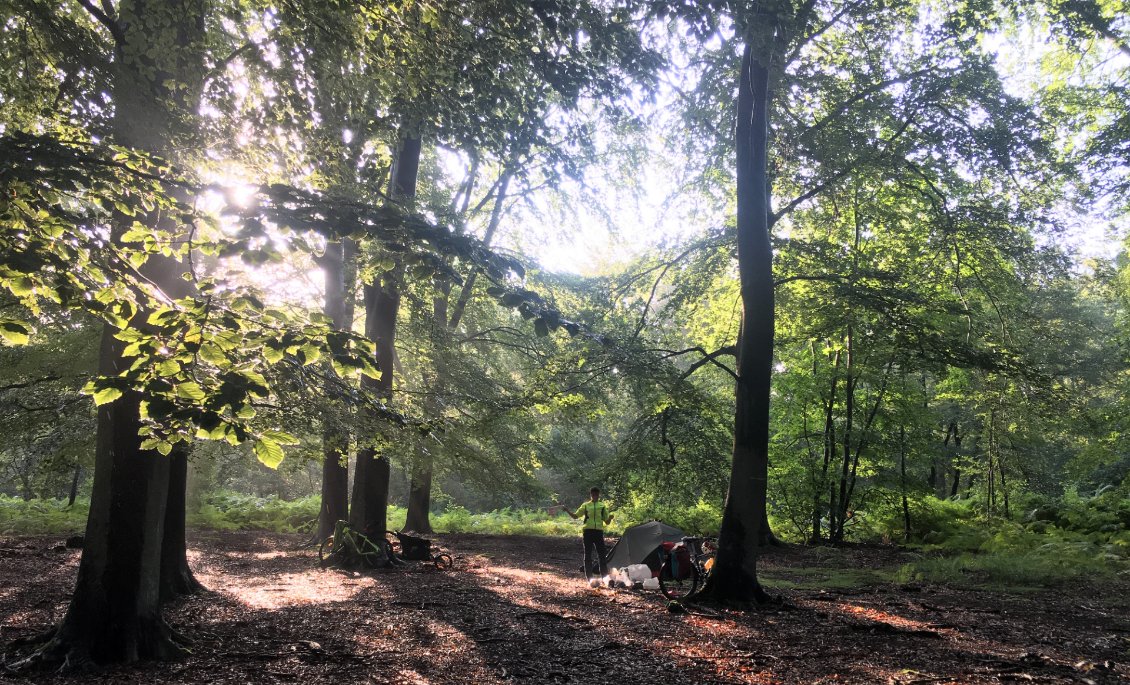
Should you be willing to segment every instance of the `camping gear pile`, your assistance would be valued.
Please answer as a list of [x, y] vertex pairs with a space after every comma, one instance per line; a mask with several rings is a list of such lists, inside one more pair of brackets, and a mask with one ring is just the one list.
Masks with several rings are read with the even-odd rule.
[[609, 553], [606, 560], [609, 571], [609, 578], [614, 585], [621, 587], [642, 587], [646, 589], [659, 589], [658, 574], [665, 558], [682, 540], [684, 533], [678, 529], [658, 521], [652, 521], [631, 527], [625, 530], [619, 540]]

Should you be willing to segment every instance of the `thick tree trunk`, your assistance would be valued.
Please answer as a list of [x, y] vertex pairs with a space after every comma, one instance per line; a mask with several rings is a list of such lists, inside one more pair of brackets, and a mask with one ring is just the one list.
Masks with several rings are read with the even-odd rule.
[[170, 454], [169, 481], [161, 557], [160, 584], [160, 596], [162, 601], [168, 601], [178, 596], [197, 593], [204, 589], [192, 572], [187, 561], [186, 526], [186, 496], [188, 464], [188, 456], [191, 449], [186, 443], [177, 443]]
[[[161, 567], [171, 459], [140, 448], [140, 394], [131, 391], [98, 409], [94, 480], [85, 538], [74, 594], [64, 618], [45, 647], [23, 663], [80, 667], [89, 664], [168, 658], [183, 653], [160, 614]], [[118, 3], [114, 35], [116, 46], [113, 92], [115, 142], [162, 155], [187, 141], [177, 136], [190, 132], [186, 126], [195, 112], [195, 95], [204, 71], [202, 40], [204, 32], [205, 0], [187, 0], [171, 3], [148, 0], [123, 0]], [[187, 284], [179, 277], [182, 270], [174, 260], [154, 256], [144, 267], [144, 276], [172, 297], [182, 296]], [[104, 327], [99, 359], [99, 374], [113, 376], [130, 367], [134, 360], [121, 357], [124, 344], [115, 338], [116, 328]], [[145, 218], [154, 226], [176, 231], [177, 226], [163, 225], [159, 214]], [[133, 220], [123, 218], [114, 229], [114, 240]], [[134, 320], [144, 323], [147, 314], [142, 310]], [[178, 84], [178, 91], [167, 90], [170, 83]]]
[[737, 106], [737, 229], [738, 263], [743, 309], [737, 359], [735, 434], [730, 480], [719, 537], [719, 548], [713, 570], [702, 593], [708, 599], [723, 602], [761, 601], [767, 598], [757, 579], [756, 565], [760, 530], [766, 515], [769, 425], [769, 406], [774, 334], [774, 286], [772, 276], [772, 254], [769, 236], [769, 185], [767, 167], [768, 109], [769, 98], [767, 58], [754, 57], [753, 45], [771, 42], [771, 28], [762, 39], [748, 38], [742, 61]]
[[[160, 613], [160, 567], [168, 489], [170, 461], [155, 452], [139, 450], [139, 393], [130, 392], [98, 410], [94, 481], [90, 509], [76, 586], [70, 605], [53, 638], [28, 663], [61, 664], [64, 669], [84, 668], [92, 663], [110, 663], [165, 658], [181, 653]], [[100, 374], [117, 374], [127, 362], [120, 355], [123, 344], [114, 338], [115, 330], [108, 326], [104, 329], [100, 357]]]
[[[376, 399], [387, 402], [392, 395], [395, 355], [396, 322], [401, 298], [400, 285], [404, 267], [399, 266], [384, 275], [379, 282], [368, 282], [364, 288], [366, 316], [366, 334], [376, 345], [376, 364], [382, 374], [378, 380], [364, 379], [363, 386]], [[359, 450], [355, 473], [352, 504], [349, 521], [365, 534], [382, 538], [387, 527], [387, 515], [390, 466], [387, 458], [370, 446]], [[398, 152], [392, 180], [392, 198], [410, 205], [415, 194], [421, 149], [421, 139], [409, 137], [405, 140]]]

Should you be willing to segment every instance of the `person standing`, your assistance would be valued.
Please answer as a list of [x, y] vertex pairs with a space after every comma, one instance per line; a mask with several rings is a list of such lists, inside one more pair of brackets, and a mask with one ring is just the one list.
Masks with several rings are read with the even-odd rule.
[[[606, 550], [604, 536], [604, 526], [612, 521], [613, 517], [609, 512], [607, 506], [599, 500], [600, 491], [598, 487], [591, 487], [590, 492], [590, 500], [581, 504], [575, 512], [565, 510], [574, 519], [583, 519], [584, 567], [591, 586], [596, 587], [602, 580], [607, 584], [608, 574], [606, 562]], [[591, 574], [594, 566], [599, 566], [600, 578], [594, 578]], [[595, 564], [593, 557], [594, 552], [596, 557]]]

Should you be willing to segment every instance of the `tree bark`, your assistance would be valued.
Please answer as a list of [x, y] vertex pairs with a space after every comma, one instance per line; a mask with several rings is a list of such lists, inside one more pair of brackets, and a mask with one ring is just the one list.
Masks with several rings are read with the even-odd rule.
[[196, 579], [189, 566], [187, 559], [186, 526], [186, 498], [188, 459], [191, 449], [186, 443], [177, 443], [170, 454], [169, 481], [161, 556], [160, 585], [160, 596], [162, 601], [168, 601], [182, 595], [194, 594], [203, 590], [203, 585]]
[[[829, 396], [824, 406], [825, 417], [824, 426], [823, 454], [821, 480], [813, 492], [813, 524], [811, 542], [816, 543], [822, 539], [820, 522], [821, 518], [821, 500], [823, 488], [829, 484], [828, 473], [834, 455], [837, 442], [835, 434], [834, 414], [835, 400], [839, 377], [839, 372], [842, 356], [842, 350], [837, 350], [834, 358], [833, 371]], [[834, 495], [830, 494], [830, 506], [834, 507]], [[834, 516], [830, 507], [829, 513], [831, 529], [831, 520]], [[829, 493], [834, 493], [833, 489], [829, 488]], [[814, 376], [816, 371], [814, 357]]]
[[[398, 265], [380, 279], [366, 284], [364, 288], [366, 316], [366, 335], [376, 344], [376, 364], [381, 373], [379, 380], [364, 378], [362, 384], [375, 400], [386, 401], [391, 400], [394, 374], [396, 321], [401, 298], [399, 282], [403, 273], [403, 265]], [[355, 472], [352, 507], [349, 522], [368, 536], [383, 538], [387, 526], [387, 513], [390, 466], [387, 458], [370, 445], [359, 450]], [[410, 207], [415, 194], [421, 149], [420, 137], [407, 137], [398, 151], [395, 168], [392, 175], [392, 199], [406, 203]]]
[[[422, 533], [431, 533], [430, 516], [431, 493], [434, 476], [434, 458], [431, 453], [421, 452], [416, 458], [411, 470], [408, 502], [405, 529]], [[464, 282], [449, 319], [448, 308], [449, 286], [433, 302], [433, 317], [438, 328], [452, 331], [457, 330], [472, 296], [479, 270], [476, 266]], [[504, 169], [500, 178], [490, 219], [483, 238], [484, 245], [490, 245], [501, 221], [511, 175], [509, 169]], [[442, 395], [446, 374], [441, 353], [438, 357], [434, 393], [436, 397]], [[438, 401], [432, 401], [429, 407], [431, 416], [438, 415], [442, 408]], [[465, 214], [470, 192], [470, 186], [462, 207]]]
[[73, 506], [77, 498], [79, 483], [80, 485], [81, 473], [81, 463], [76, 462], [73, 476], [68, 498], [68, 506]]
[[[173, 657], [181, 653], [160, 613], [160, 567], [169, 479], [170, 460], [154, 452], [140, 450], [140, 394], [132, 391], [98, 410], [94, 481], [90, 509], [75, 590], [68, 609], [53, 638], [24, 664], [60, 665], [65, 669], [82, 669], [92, 663], [103, 664]], [[123, 344], [114, 337], [114, 330], [107, 325], [102, 336], [100, 374], [118, 373], [124, 361], [120, 354]]]
[[908, 502], [906, 476], [906, 451], [905, 426], [900, 426], [900, 479], [901, 501], [903, 514], [904, 532], [904, 541], [909, 541], [911, 536], [911, 516]]
[[405, 529], [419, 533], [433, 533], [430, 523], [430, 501], [433, 476], [434, 461], [430, 452], [422, 452], [417, 455], [417, 460], [411, 478]]
[[[960, 451], [962, 439], [957, 422], [951, 422], [954, 445], [953, 458], [955, 459], [960, 456]], [[953, 465], [953, 482], [949, 494], [950, 497], [956, 497], [959, 491], [960, 480], [961, 472], [959, 466]]]
[[[169, 493], [170, 459], [140, 448], [140, 393], [130, 391], [98, 409], [93, 490], [84, 543], [74, 594], [64, 618], [46, 645], [22, 665], [59, 665], [77, 669], [90, 664], [169, 658], [184, 653], [160, 613], [161, 564]], [[174, 150], [180, 134], [188, 133], [195, 110], [196, 90], [202, 81], [205, 0], [182, 0], [174, 4], [149, 0], [121, 0], [115, 19], [109, 19], [116, 44], [113, 92], [115, 141], [160, 155]], [[174, 260], [154, 257], [144, 267], [144, 276], [172, 297], [178, 297], [186, 286]], [[99, 374], [116, 375], [134, 363], [120, 355], [125, 344], [115, 338], [116, 329], [104, 327], [99, 358]], [[116, 222], [112, 240], [133, 222], [124, 218]], [[146, 220], [156, 227], [162, 227], [160, 215], [150, 215]], [[170, 92], [169, 82], [188, 87]], [[135, 321], [145, 321], [147, 312], [141, 311]]]
[[769, 225], [768, 133], [769, 127], [768, 50], [758, 47], [762, 55], [754, 56], [754, 46], [772, 43], [773, 30], [767, 21], [758, 28], [762, 39], [748, 36], [742, 60], [737, 105], [736, 151], [737, 163], [737, 231], [738, 263], [742, 300], [742, 315], [737, 358], [735, 432], [730, 481], [720, 530], [718, 555], [702, 595], [714, 601], [743, 603], [768, 599], [757, 579], [756, 565], [760, 530], [766, 515], [769, 425], [769, 406], [774, 334], [774, 290]]
[[[323, 424], [323, 451], [321, 501], [317, 528], [313, 542], [318, 545], [333, 534], [336, 522], [348, 518], [348, 452], [349, 432], [335, 422], [329, 417]], [[341, 331], [352, 329], [352, 309], [347, 302], [352, 286], [352, 270], [349, 266], [354, 248], [342, 241], [333, 241], [327, 244], [325, 254], [320, 261], [325, 277], [325, 292], [324, 313], [330, 318], [335, 329]]]

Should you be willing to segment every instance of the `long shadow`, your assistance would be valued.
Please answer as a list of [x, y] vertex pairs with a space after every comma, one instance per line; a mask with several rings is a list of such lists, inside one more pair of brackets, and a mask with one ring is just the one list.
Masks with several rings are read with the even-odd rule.
[[[796, 611], [743, 613], [715, 610], [671, 615], [655, 593], [597, 591], [582, 586], [564, 542], [542, 550], [549, 561], [527, 562], [529, 549], [506, 548], [506, 540], [490, 540], [503, 551], [489, 564], [473, 555], [457, 559], [457, 570], [443, 573], [416, 564], [404, 571], [355, 574], [315, 570], [313, 553], [270, 556], [286, 546], [282, 537], [245, 535], [212, 543], [200, 555], [201, 565], [211, 569], [213, 594], [181, 600], [168, 609], [170, 621], [196, 643], [193, 655], [181, 662], [104, 670], [98, 677], [109, 682], [308, 682], [447, 683], [540, 682], [625, 683], [641, 679], [675, 683], [811, 682], [839, 675], [839, 682], [920, 681], [997, 682], [1007, 676], [1121, 682], [1122, 674], [1098, 665], [1082, 674], [1058, 657], [1042, 655], [1023, 636], [1004, 631], [1010, 617], [982, 613], [980, 624], [947, 619], [944, 601], [887, 588], [856, 595], [791, 592]], [[279, 606], [263, 609], [240, 598], [245, 588], [254, 588], [258, 602], [278, 593]], [[1047, 625], [1055, 637], [1069, 631], [1073, 623], [1067, 618]], [[36, 682], [89, 682], [83, 678], [50, 677]], [[475, 540], [446, 541], [474, 552]], [[295, 590], [298, 583], [309, 583], [323, 593]], [[1115, 616], [1101, 625], [1114, 629], [1119, 620]]]

